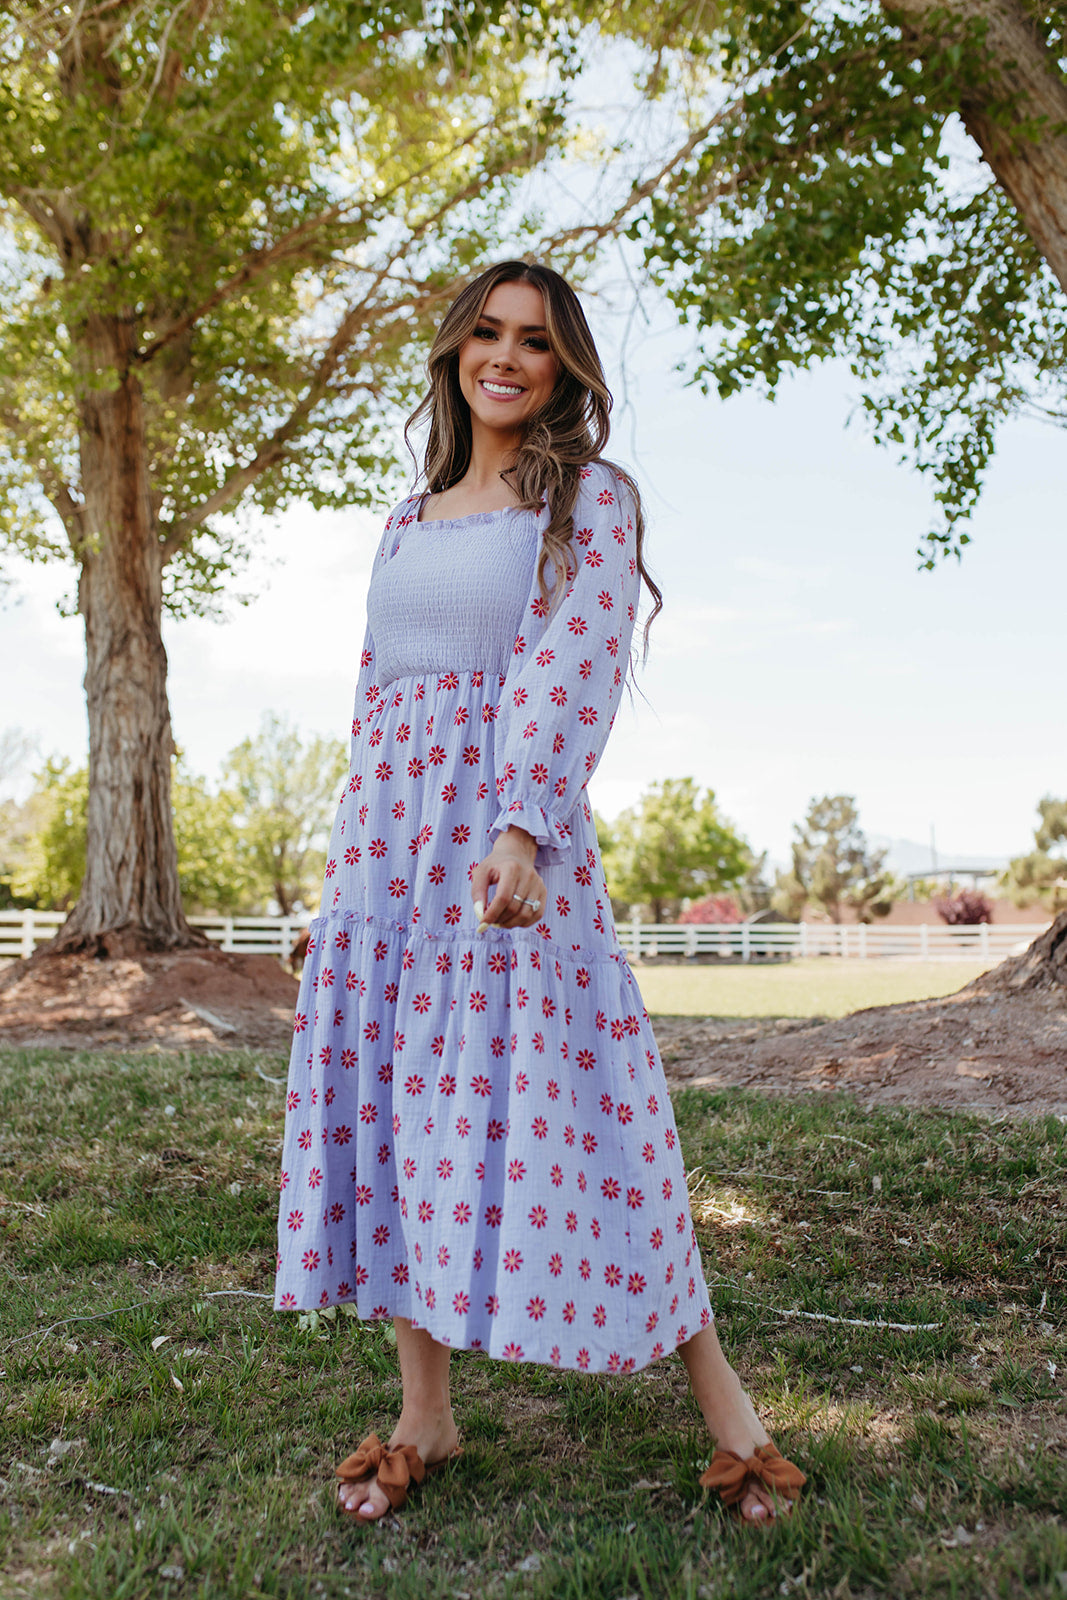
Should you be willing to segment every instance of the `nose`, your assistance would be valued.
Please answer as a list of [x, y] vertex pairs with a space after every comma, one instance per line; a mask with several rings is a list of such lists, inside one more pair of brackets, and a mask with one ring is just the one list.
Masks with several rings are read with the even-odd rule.
[[514, 344], [506, 338], [502, 338], [495, 349], [493, 363], [494, 367], [503, 370], [511, 370], [516, 366]]

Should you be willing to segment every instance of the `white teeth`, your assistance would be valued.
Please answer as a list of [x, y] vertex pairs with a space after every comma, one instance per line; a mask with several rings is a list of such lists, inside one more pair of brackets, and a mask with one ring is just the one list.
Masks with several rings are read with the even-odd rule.
[[483, 380], [482, 385], [488, 392], [496, 394], [509, 395], [515, 395], [524, 392], [521, 386], [511, 386]]

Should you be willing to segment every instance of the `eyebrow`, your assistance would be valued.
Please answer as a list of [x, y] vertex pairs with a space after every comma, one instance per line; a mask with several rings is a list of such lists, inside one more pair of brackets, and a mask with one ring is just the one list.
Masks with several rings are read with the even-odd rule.
[[[519, 332], [546, 332], [545, 324], [537, 324], [535, 325], [525, 325], [520, 328]], [[487, 314], [482, 313], [479, 320], [492, 324], [498, 327], [502, 325], [502, 320]]]

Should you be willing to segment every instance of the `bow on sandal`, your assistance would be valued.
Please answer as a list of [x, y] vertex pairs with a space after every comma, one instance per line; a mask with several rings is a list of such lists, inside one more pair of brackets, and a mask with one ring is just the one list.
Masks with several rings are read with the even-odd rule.
[[[425, 1464], [415, 1447], [410, 1445], [387, 1449], [376, 1434], [371, 1434], [335, 1469], [337, 1477], [347, 1484], [376, 1481], [394, 1511], [401, 1509], [406, 1502], [409, 1488], [421, 1484], [426, 1475], [440, 1469], [462, 1452], [460, 1446], [439, 1461]], [[341, 1504], [344, 1513], [361, 1521], [373, 1521], [377, 1518], [360, 1518], [358, 1510]]]
[[717, 1491], [726, 1506], [736, 1506], [749, 1490], [759, 1485], [790, 1503], [797, 1499], [806, 1477], [793, 1463], [784, 1458], [772, 1443], [755, 1449], [750, 1458], [742, 1459], [736, 1452], [720, 1449], [715, 1450], [709, 1466], [699, 1479], [701, 1486]]

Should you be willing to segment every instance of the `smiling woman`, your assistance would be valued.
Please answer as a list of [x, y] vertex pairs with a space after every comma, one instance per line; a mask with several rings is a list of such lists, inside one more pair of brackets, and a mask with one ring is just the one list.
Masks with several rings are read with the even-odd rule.
[[631, 1372], [678, 1349], [718, 1451], [705, 1481], [751, 1520], [771, 1517], [794, 1499], [804, 1476], [778, 1456], [719, 1347], [686, 1198], [686, 1180], [656, 1042], [613, 922], [586, 785], [598, 763], [623, 692], [640, 594], [644, 571], [641, 499], [629, 477], [603, 458], [611, 400], [578, 298], [557, 273], [516, 261], [490, 270], [466, 289], [446, 316], [430, 356], [425, 491], [408, 496], [388, 519], [368, 597], [368, 626], [356, 694], [350, 778], [332, 834], [321, 915], [311, 926], [289, 1076], [279, 1219], [276, 1305], [283, 1310], [352, 1302], [362, 1317], [393, 1319], [403, 1382], [403, 1411], [386, 1448], [373, 1433], [341, 1466], [340, 1509], [367, 1522], [403, 1504], [409, 1486], [459, 1451], [448, 1383], [452, 1347], [583, 1371]]

